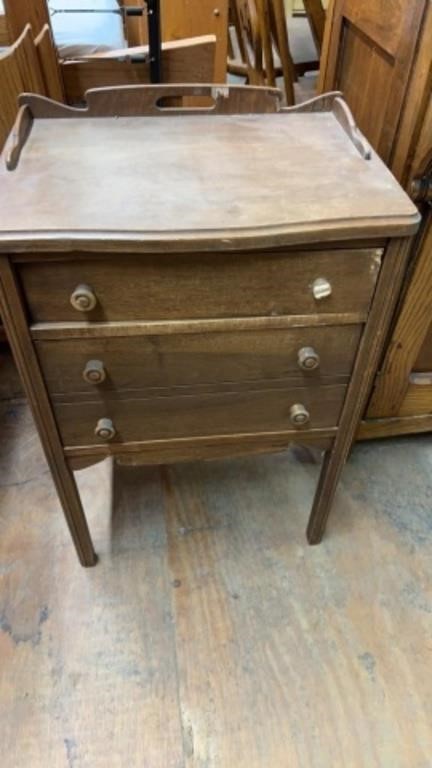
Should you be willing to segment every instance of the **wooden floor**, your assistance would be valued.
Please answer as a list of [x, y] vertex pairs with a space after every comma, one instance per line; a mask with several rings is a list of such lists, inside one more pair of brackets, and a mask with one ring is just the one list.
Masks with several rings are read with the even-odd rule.
[[318, 469], [310, 453], [299, 450], [282, 455], [163, 468], [116, 468], [112, 476], [108, 462], [80, 473], [80, 482], [101, 561], [95, 569], [84, 570], [77, 563], [27, 408], [4, 404], [0, 408], [0, 768], [428, 768], [432, 767], [432, 438], [425, 437], [358, 446], [347, 467], [324, 544], [308, 549], [303, 535]]

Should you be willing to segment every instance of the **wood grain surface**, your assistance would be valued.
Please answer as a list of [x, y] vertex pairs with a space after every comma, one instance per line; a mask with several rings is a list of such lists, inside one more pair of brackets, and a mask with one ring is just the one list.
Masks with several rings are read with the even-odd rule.
[[98, 420], [109, 417], [113, 422], [117, 432], [113, 442], [117, 443], [176, 438], [206, 437], [210, 435], [232, 435], [243, 433], [258, 436], [259, 432], [293, 431], [293, 440], [305, 430], [295, 429], [290, 420], [290, 408], [297, 403], [303, 404], [310, 413], [310, 420], [305, 429], [331, 428], [337, 426], [346, 390], [345, 385], [320, 385], [305, 387], [289, 387], [280, 382], [279, 387], [270, 388], [261, 383], [259, 388], [240, 389], [236, 387], [231, 391], [208, 394], [180, 395], [168, 391], [167, 396], [151, 397], [128, 397], [128, 393], [120, 393], [118, 398], [108, 397], [104, 400], [65, 403], [55, 400], [54, 409], [59, 429], [65, 446], [83, 446], [103, 443], [94, 433]]
[[[328, 327], [302, 329], [200, 334], [69, 340], [37, 342], [36, 348], [50, 395], [82, 392], [93, 397], [103, 397], [112, 390], [146, 388], [195, 387], [211, 383], [218, 384], [266, 382], [283, 378], [286, 383], [302, 385], [330, 382], [350, 375], [361, 332], [361, 326]], [[83, 371], [90, 360], [101, 360], [106, 378], [96, 386], [84, 379]], [[313, 370], [303, 370], [299, 364], [299, 350], [311, 346], [319, 356], [319, 366]]]
[[334, 0], [329, 15], [329, 26], [321, 63], [320, 88], [325, 91], [336, 87], [343, 92], [360, 128], [383, 159], [390, 164], [398, 139], [399, 123], [402, 115], [425, 10], [429, 2], [424, 0]]
[[232, 768], [428, 768], [432, 752], [430, 674], [432, 624], [430, 487], [432, 452], [430, 436], [356, 446], [347, 465], [330, 524], [331, 534], [319, 548], [307, 548], [303, 532], [319, 469], [314, 454], [304, 450], [266, 457], [184, 465], [172, 469], [115, 467], [112, 479], [108, 462], [77, 474], [100, 557], [99, 568], [84, 571], [78, 567], [29, 411], [8, 406], [1, 410], [0, 475], [1, 534], [0, 541], [0, 728], [4, 768]]
[[[117, 52], [117, 59], [111, 53], [98, 56], [91, 56], [77, 60], [65, 60], [60, 63], [60, 69], [68, 104], [77, 104], [84, 100], [86, 92], [92, 88], [121, 86], [125, 84], [134, 85], [150, 83], [149, 48], [146, 46], [137, 50], [127, 48]], [[220, 82], [220, 79], [215, 77], [215, 57], [217, 46], [215, 37], [209, 35], [162, 44], [163, 70], [163, 78], [166, 83], [183, 83], [192, 82], [203, 83]]]
[[[381, 264], [382, 249], [340, 249], [335, 251], [263, 252], [259, 253], [175, 255], [163, 254], [134, 258], [124, 254], [119, 258], [107, 256], [104, 261], [89, 258], [85, 261], [66, 261], [19, 265], [19, 277], [24, 290], [32, 322], [90, 321], [94, 322], [196, 319], [293, 315], [298, 314], [367, 313]], [[76, 311], [71, 304], [71, 294], [82, 283], [90, 288], [96, 299], [95, 308], [89, 312]], [[312, 284], [319, 278], [326, 278], [331, 284], [331, 296], [316, 301]]]
[[[36, 120], [15, 172], [0, 168], [0, 202], [7, 224], [0, 229], [0, 247], [9, 251], [30, 242], [35, 248], [40, 240], [48, 247], [64, 247], [72, 240], [77, 251], [91, 242], [102, 250], [131, 242], [139, 243], [142, 250], [170, 247], [175, 250], [234, 249], [252, 243], [254, 248], [308, 241], [412, 234], [418, 228], [419, 214], [377, 156], [365, 161], [331, 112], [254, 115], [186, 115], [165, 117], [53, 119]], [[151, 147], [151, 152], [142, 152], [143, 146]], [[139, 163], [129, 161], [139, 156]]]
[[[431, 283], [432, 279], [431, 261], [432, 241], [432, 215], [429, 214], [420, 243], [415, 271], [405, 293], [404, 300], [399, 312], [379, 375], [377, 378], [373, 394], [368, 410], [368, 418], [381, 418], [408, 415], [403, 409], [403, 403], [409, 387], [409, 374], [415, 366], [417, 357], [432, 321]], [[430, 411], [431, 403], [424, 412], [420, 407], [415, 413], [419, 415]]]

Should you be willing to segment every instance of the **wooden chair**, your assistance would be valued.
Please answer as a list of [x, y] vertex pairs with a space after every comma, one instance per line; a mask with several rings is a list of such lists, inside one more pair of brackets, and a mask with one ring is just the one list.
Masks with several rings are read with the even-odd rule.
[[312, 34], [317, 50], [319, 57], [321, 54], [325, 29], [326, 13], [321, 0], [303, 0], [306, 15], [308, 19]]
[[[163, 52], [163, 82], [225, 82], [227, 53], [227, 14], [228, 0], [221, 0], [215, 10], [213, 0], [178, 0], [162, 4], [162, 27], [164, 35]], [[149, 83], [149, 64], [144, 60], [148, 53], [145, 22], [139, 18], [126, 19], [126, 34], [135, 45], [109, 52], [106, 56], [100, 54], [77, 56], [72, 60], [62, 59], [57, 56], [66, 102], [71, 103], [83, 100], [85, 91], [94, 87]], [[28, 22], [34, 31], [38, 31], [45, 23], [50, 21], [47, 0], [4, 0], [10, 29], [19, 34]], [[128, 0], [127, 5], [138, 4], [142, 6], [145, 0]]]
[[[148, 46], [144, 45], [103, 53], [99, 53], [70, 61], [66, 60], [59, 62], [67, 102], [73, 104], [84, 100], [87, 91], [97, 87], [113, 87], [123, 85], [141, 85], [150, 83], [150, 66], [148, 60]], [[213, 82], [214, 76], [216, 45], [216, 38], [212, 35], [164, 43], [162, 45], [163, 81], [169, 83]]]
[[[235, 38], [236, 52], [231, 40], [230, 57], [228, 61], [228, 69], [230, 73], [245, 77], [249, 84], [275, 86], [277, 77], [283, 76], [286, 101], [288, 105], [294, 104], [294, 82], [297, 77], [294, 64], [290, 53], [283, 0], [231, 0], [230, 9], [230, 19]], [[236, 53], [240, 55], [238, 59], [234, 58]]]
[[15, 121], [18, 108], [18, 97], [23, 92], [31, 92], [62, 100], [62, 95], [60, 79], [49, 27], [44, 28], [36, 40], [34, 40], [30, 25], [27, 25], [17, 41], [0, 54], [0, 81], [2, 85], [0, 89], [0, 151]]
[[[286, 15], [283, 0], [230, 0], [230, 20], [232, 36], [228, 69], [230, 73], [242, 76], [251, 84], [275, 86], [277, 77], [283, 77], [285, 95], [287, 104], [295, 104], [294, 83], [304, 74], [319, 67], [318, 59], [300, 63], [294, 63], [290, 49], [288, 36]], [[306, 0], [305, 9], [318, 52], [320, 51], [324, 32], [325, 13], [321, 0]]]

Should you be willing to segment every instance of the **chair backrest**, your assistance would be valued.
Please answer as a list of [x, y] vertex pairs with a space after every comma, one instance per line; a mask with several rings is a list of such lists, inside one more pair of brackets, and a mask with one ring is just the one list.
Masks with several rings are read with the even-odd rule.
[[[150, 83], [150, 67], [148, 59], [148, 45], [90, 55], [85, 58], [61, 62], [61, 73], [67, 103], [76, 104], [84, 100], [87, 91], [99, 87], [115, 87], [123, 85], [140, 85]], [[211, 35], [201, 37], [162, 43], [162, 66], [163, 82], [168, 83], [210, 83], [215, 81], [216, 37]]]
[[54, 44], [51, 28], [47, 23], [42, 29], [34, 41], [43, 78], [46, 95], [50, 98], [59, 101], [64, 101], [64, 88], [60, 66], [57, 54], [57, 50]]
[[45, 95], [45, 89], [31, 30], [30, 25], [27, 25], [17, 41], [3, 52], [0, 56], [0, 81], [2, 85], [0, 92], [0, 149], [3, 148], [4, 143], [14, 123], [18, 109], [18, 97], [20, 93], [28, 91]]
[[229, 62], [229, 69], [234, 73], [242, 74], [247, 77], [249, 84], [275, 86], [277, 76], [282, 75], [284, 82], [284, 87], [287, 104], [294, 105], [294, 82], [296, 78], [296, 74], [289, 47], [285, 10], [283, 0], [231, 0], [230, 10], [231, 22], [234, 28], [240, 61], [237, 70], [235, 61]]
[[38, 33], [45, 24], [49, 24], [49, 16], [47, 0], [3, 0], [8, 25], [12, 41], [19, 38], [27, 24], [30, 24], [34, 34]]
[[4, 9], [0, 0], [0, 47], [8, 46], [10, 44], [11, 40], [7, 18]]
[[62, 94], [59, 83], [56, 79], [55, 54], [50, 35], [50, 29], [45, 26], [35, 42], [29, 23], [16, 42], [5, 50], [0, 56], [0, 81], [2, 85], [0, 89], [0, 151], [1, 151], [15, 121], [18, 110], [18, 98], [21, 93], [28, 92], [39, 94], [62, 100]]

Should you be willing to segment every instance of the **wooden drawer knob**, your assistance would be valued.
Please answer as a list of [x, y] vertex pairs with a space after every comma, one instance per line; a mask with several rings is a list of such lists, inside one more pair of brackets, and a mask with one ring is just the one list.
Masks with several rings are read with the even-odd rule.
[[110, 441], [115, 437], [116, 433], [115, 428], [111, 419], [105, 418], [101, 418], [98, 422], [95, 429], [95, 436], [105, 441]]
[[292, 424], [296, 427], [300, 427], [306, 425], [310, 420], [310, 415], [304, 405], [300, 404], [294, 404], [290, 409], [290, 419]]
[[314, 370], [318, 368], [320, 364], [320, 358], [317, 352], [311, 347], [304, 347], [299, 350], [298, 355], [298, 364], [301, 369], [306, 370]]
[[312, 291], [314, 298], [318, 301], [328, 297], [332, 294], [332, 287], [330, 282], [325, 278], [317, 278], [312, 285]]
[[97, 303], [96, 296], [90, 286], [84, 284], [80, 284], [75, 289], [70, 297], [70, 301], [73, 308], [81, 312], [89, 312], [93, 310]]
[[86, 382], [93, 385], [98, 385], [104, 382], [106, 378], [106, 371], [103, 362], [99, 360], [89, 360], [86, 364], [83, 373], [83, 377]]

